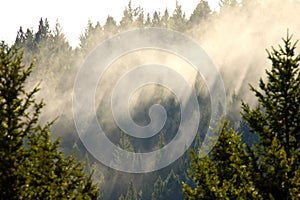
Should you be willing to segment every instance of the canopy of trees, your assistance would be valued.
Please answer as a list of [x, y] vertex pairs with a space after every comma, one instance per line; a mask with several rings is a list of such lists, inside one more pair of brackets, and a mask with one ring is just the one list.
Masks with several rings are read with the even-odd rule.
[[[255, 8], [260, 12], [262, 7], [257, 0], [221, 0], [220, 5], [220, 12], [212, 12], [206, 0], [200, 0], [190, 17], [186, 15], [177, 0], [174, 11], [167, 10], [145, 13], [142, 7], [134, 7], [130, 0], [123, 12], [123, 16], [119, 22], [111, 16], [107, 16], [105, 23], [88, 21], [86, 28], [79, 37], [80, 43], [74, 48], [70, 46], [59, 23], [51, 30], [47, 19], [40, 18], [36, 30], [20, 27], [14, 43], [10, 47], [3, 41], [0, 47], [0, 199], [141, 199], [145, 200], [156, 199], [300, 199], [299, 139], [300, 121], [300, 87], [299, 64], [300, 56], [296, 54], [296, 45], [289, 34], [283, 41], [283, 46], [268, 52], [268, 57], [272, 64], [271, 70], [266, 71], [267, 78], [260, 80], [258, 88], [250, 86], [257, 99], [255, 106], [244, 103], [240, 106], [241, 95], [238, 90], [232, 97], [225, 120], [221, 122], [222, 131], [216, 146], [208, 156], [200, 159], [197, 151], [203, 140], [201, 133], [206, 133], [209, 120], [210, 106], [209, 93], [199, 73], [194, 84], [203, 117], [199, 125], [198, 134], [191, 146], [192, 153], [187, 152], [170, 166], [155, 172], [144, 174], [127, 174], [113, 170], [103, 165], [90, 155], [78, 137], [72, 117], [72, 88], [77, 71], [86, 55], [95, 47], [108, 38], [119, 32], [137, 28], [157, 27], [171, 29], [184, 33], [202, 36], [212, 20], [226, 16], [229, 12], [239, 14], [250, 8]], [[138, 152], [150, 151], [160, 148], [172, 140], [180, 122], [179, 104], [173, 96], [161, 98], [167, 91], [159, 89], [151, 95], [152, 100], [137, 107], [133, 117], [138, 123], [147, 118], [147, 110], [153, 103], [160, 103], [171, 117], [159, 134], [148, 141], [138, 141], [112, 126], [104, 126], [111, 133], [107, 136], [117, 145], [126, 150]], [[107, 120], [107, 114], [100, 103], [97, 112], [99, 119]], [[120, 162], [119, 156], [115, 151], [111, 165]], [[53, 116], [58, 117], [55, 123], [51, 122]], [[234, 78], [224, 76], [225, 82]], [[40, 99], [46, 98], [46, 106]], [[251, 58], [254, 65], [256, 58]], [[139, 96], [149, 95], [145, 92]], [[101, 91], [104, 95], [109, 91]]]
[[259, 90], [251, 86], [251, 88], [258, 100], [258, 104], [254, 109], [244, 102], [242, 106], [243, 111], [242, 115], [244, 119], [248, 124], [252, 133], [259, 135], [259, 142], [255, 145], [251, 147], [241, 142], [241, 138], [239, 134], [232, 129], [229, 130], [226, 122], [217, 144], [212, 151], [210, 155], [200, 160], [194, 152], [191, 164], [192, 170], [188, 171], [197, 187], [192, 187], [187, 184], [183, 184], [183, 191], [187, 199], [300, 199], [300, 151], [299, 147], [300, 131], [300, 55], [295, 55], [296, 43], [292, 43], [292, 38], [289, 34], [283, 41], [284, 45], [279, 47], [279, 49], [272, 48], [272, 52], [268, 52], [268, 57], [272, 63], [272, 67], [270, 71], [266, 69], [267, 81], [261, 79], [259, 85]]
[[35, 87], [30, 91], [25, 91], [25, 84], [33, 69], [34, 64], [32, 63], [28, 66], [22, 65], [23, 54], [15, 47], [10, 48], [3, 43], [0, 48], [0, 75], [1, 79], [0, 84], [0, 128], [1, 132], [0, 139], [0, 193], [2, 199], [73, 199], [77, 198], [82, 199], [97, 199], [98, 195], [97, 187], [93, 184], [90, 177], [86, 177], [83, 171], [82, 163], [77, 163], [74, 157], [70, 156], [65, 158], [63, 153], [58, 149], [59, 141], [50, 142], [50, 127], [51, 123], [47, 123], [44, 127], [38, 124], [39, 116], [44, 103], [35, 100], [35, 96], [39, 89]]

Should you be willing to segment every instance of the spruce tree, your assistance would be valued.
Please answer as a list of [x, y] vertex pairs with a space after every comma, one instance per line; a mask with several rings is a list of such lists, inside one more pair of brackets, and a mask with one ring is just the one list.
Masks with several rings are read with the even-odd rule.
[[166, 8], [163, 15], [161, 19], [162, 27], [167, 28], [168, 28], [169, 24], [169, 14], [167, 8]]
[[265, 199], [271, 197], [277, 199], [293, 199], [300, 198], [299, 188], [300, 184], [300, 115], [300, 55], [296, 55], [295, 52], [297, 42], [292, 43], [292, 36], [288, 34], [283, 40], [284, 46], [279, 46], [279, 50], [272, 47], [272, 52], [267, 51], [268, 57], [272, 64], [271, 70], [266, 70], [266, 81], [260, 78], [259, 89], [250, 86], [258, 100], [258, 104], [256, 108], [252, 108], [247, 104], [243, 103], [242, 107], [243, 111], [243, 117], [248, 124], [252, 132], [259, 135], [259, 143], [255, 150], [255, 157], [257, 164], [258, 173], [255, 175], [257, 184], [264, 195]]
[[154, 11], [152, 21], [152, 26], [155, 27], [161, 27], [161, 19], [160, 12], [156, 11]]
[[300, 60], [300, 55], [295, 55], [296, 43], [292, 43], [292, 37], [287, 33], [287, 37], [283, 40], [284, 46], [279, 46], [279, 49], [272, 48], [272, 52], [267, 51], [270, 60], [272, 64], [271, 70], [266, 70], [267, 75], [266, 80], [261, 79], [259, 83], [259, 90], [251, 86], [251, 88], [258, 100], [256, 108], [251, 108], [247, 103], [242, 103], [242, 107], [243, 111], [242, 116], [247, 123], [252, 133], [259, 135], [259, 140], [257, 144], [250, 147], [242, 143], [239, 135], [231, 129], [227, 130], [228, 121], [223, 128], [218, 141], [208, 157], [201, 159], [195, 154], [192, 154], [191, 170], [189, 171], [190, 175], [193, 180], [195, 185], [183, 183], [183, 191], [187, 199], [266, 199], [291, 200], [300, 198], [300, 169], [299, 165], [300, 151], [300, 72], [299, 64]]
[[207, 1], [201, 0], [197, 5], [197, 6], [191, 15], [189, 21], [190, 26], [192, 27], [196, 25], [200, 25], [198, 24], [204, 20], [207, 20], [208, 17], [211, 12], [209, 5]]
[[138, 15], [136, 20], [134, 22], [135, 27], [139, 28], [143, 28], [144, 26], [144, 19], [145, 21], [144, 16], [144, 11], [141, 9]]
[[129, 186], [127, 190], [126, 197], [125, 195], [125, 200], [138, 200], [138, 195], [135, 187], [132, 181], [130, 181]]
[[185, 183], [183, 185], [183, 192], [185, 195], [186, 199], [253, 199], [259, 199], [260, 197], [256, 188], [252, 180], [252, 162], [251, 155], [246, 152], [244, 146], [241, 142], [241, 137], [232, 129], [228, 129], [228, 121], [226, 121], [223, 126], [219, 139], [209, 156], [200, 159], [197, 154], [193, 152], [191, 164], [192, 169], [188, 171], [189, 176], [193, 179], [195, 186], [191, 186]]
[[97, 199], [98, 195], [97, 187], [92, 183], [91, 178], [86, 176], [83, 172], [83, 164], [76, 162], [75, 158], [71, 156], [65, 157], [62, 151], [59, 150], [59, 139], [51, 143], [50, 136], [50, 127], [52, 123], [48, 123], [43, 126], [39, 124], [39, 117], [44, 104], [43, 102], [38, 102], [35, 98], [36, 93], [40, 90], [37, 86], [28, 92], [25, 88], [26, 83], [32, 71], [34, 64], [32, 63], [28, 66], [23, 65], [23, 53], [19, 49], [2, 44], [0, 48], [0, 147], [0, 189], [1, 199]]
[[114, 34], [118, 31], [118, 27], [116, 22], [112, 16], [108, 16], [106, 20], [106, 22], [104, 26], [103, 25], [103, 30], [104, 30], [106, 35], [109, 36], [110, 36]]
[[134, 10], [132, 7], [131, 0], [130, 0], [127, 7], [125, 8], [123, 12], [123, 16], [120, 22], [120, 27], [122, 30], [126, 30], [132, 27], [133, 24]]
[[50, 34], [49, 27], [49, 23], [47, 19], [47, 18], [44, 20], [41, 18], [39, 22], [39, 25], [37, 33], [35, 35], [35, 42], [38, 43], [42, 41], [42, 40], [46, 40], [49, 36]]
[[185, 14], [182, 9], [181, 6], [177, 0], [176, 1], [176, 7], [174, 11], [172, 16], [170, 17], [169, 24], [169, 28], [180, 32], [184, 32], [186, 30], [187, 26], [187, 21], [185, 17]]
[[161, 176], [158, 177], [154, 184], [154, 186], [152, 194], [152, 200], [175, 199], [174, 200], [183, 198], [182, 192], [180, 190], [181, 185], [179, 179], [178, 175], [175, 174], [173, 170], [171, 170], [171, 171], [168, 175], [165, 180], [162, 180]]

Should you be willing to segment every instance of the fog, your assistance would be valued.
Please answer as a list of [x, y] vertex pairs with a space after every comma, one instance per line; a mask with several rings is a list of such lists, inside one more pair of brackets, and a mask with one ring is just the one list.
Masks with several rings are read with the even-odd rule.
[[[265, 73], [265, 69], [270, 69], [271, 64], [267, 57], [266, 49], [271, 50], [271, 46], [278, 47], [277, 44], [282, 44], [282, 37], [286, 37], [287, 31], [294, 36], [294, 41], [300, 38], [300, 22], [299, 17], [300, 5], [299, 1], [265, 0], [267, 1], [243, 1], [247, 4], [243, 7], [227, 10], [223, 10], [219, 15], [191, 30], [188, 33], [191, 37], [198, 41], [212, 59], [222, 74], [225, 85], [228, 92], [228, 96], [235, 92], [241, 94], [245, 101], [250, 103], [254, 100], [253, 95], [249, 90], [248, 82], [256, 87], [260, 77], [264, 77]], [[297, 52], [300, 52], [298, 47]]]
[[[227, 98], [227, 113], [240, 114], [240, 102], [234, 102], [236, 105], [230, 105], [232, 95], [237, 94], [239, 99], [255, 106], [256, 100], [253, 94], [249, 89], [249, 84], [257, 87], [260, 78], [265, 78], [265, 70], [271, 68], [271, 63], [268, 59], [266, 49], [271, 50], [273, 45], [276, 49], [278, 44], [282, 44], [282, 38], [288, 34], [293, 34], [293, 42], [300, 38], [300, 21], [299, 17], [300, 5], [299, 1], [266, 0], [256, 1], [245, 0], [245, 5], [226, 9], [221, 9], [219, 13], [212, 13], [210, 17], [183, 33], [199, 44], [211, 59], [222, 76]], [[112, 92], [115, 86], [122, 77], [139, 65], [152, 64], [158, 64], [168, 66], [187, 80], [188, 84], [193, 88], [199, 77], [194, 68], [185, 60], [175, 54], [155, 49], [142, 49], [121, 56], [114, 60], [97, 83], [97, 88], [94, 92], [95, 100], [95, 108], [99, 122], [107, 132], [113, 133], [118, 130], [110, 110]], [[45, 100], [46, 106], [42, 116], [42, 121], [53, 119], [58, 116], [59, 127], [66, 122], [74, 126], [72, 108], [73, 87], [76, 76], [87, 57], [88, 53], [79, 53], [73, 50], [76, 57], [63, 73], [52, 74], [45, 72], [40, 72], [30, 83], [35, 83], [42, 78], [40, 94], [37, 98]], [[128, 106], [131, 116], [138, 125], [144, 126], [150, 123], [148, 113], [151, 104], [160, 104], [165, 105], [169, 97], [174, 97], [172, 91], [152, 86], [147, 86], [132, 93]], [[199, 86], [205, 94], [203, 98], [207, 99], [207, 86], [202, 83], [206, 81], [202, 79]], [[116, 178], [112, 177], [111, 184], [122, 184], [122, 181]], [[104, 56], [114, 52], [114, 48], [107, 48]], [[54, 132], [54, 137], [61, 136], [62, 132]], [[112, 136], [110, 139], [116, 144], [118, 140]], [[141, 146], [137, 145], [135, 147], [142, 151], [148, 148], [144, 146], [145, 149], [139, 149]], [[98, 45], [101, 41], [94, 41], [94, 47]], [[193, 54], [194, 49], [188, 49]], [[145, 77], [135, 77], [142, 80]], [[208, 109], [207, 113], [211, 114], [211, 110]], [[168, 77], [168, 72], [163, 76]], [[30, 89], [33, 84], [28, 84]], [[86, 77], [88, 83], [90, 77]], [[208, 125], [204, 123], [199, 126]], [[119, 133], [114, 135], [120, 137]], [[210, 106], [211, 101], [206, 105]], [[155, 142], [160, 138], [156, 137]], [[66, 55], [61, 55], [65, 59]], [[151, 144], [156, 144], [152, 140]], [[208, 116], [200, 116], [204, 118]]]

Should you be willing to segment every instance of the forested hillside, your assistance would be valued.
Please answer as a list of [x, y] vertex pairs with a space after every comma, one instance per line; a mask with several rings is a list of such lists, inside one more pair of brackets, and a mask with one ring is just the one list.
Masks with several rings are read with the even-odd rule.
[[[257, 199], [300, 199], [299, 139], [300, 135], [300, 56], [296, 41], [300, 36], [300, 22], [297, 15], [300, 8], [300, 1], [291, 1], [221, 0], [219, 12], [212, 11], [206, 0], [201, 0], [190, 16], [186, 16], [178, 2], [174, 11], [156, 11], [152, 14], [144, 13], [143, 7], [133, 7], [130, 0], [119, 23], [109, 15], [104, 24], [88, 21], [86, 28], [80, 36], [80, 44], [76, 47], [71, 47], [58, 20], [54, 29], [50, 29], [47, 18], [41, 18], [37, 25], [37, 31], [22, 26], [17, 33], [14, 44], [8, 46], [4, 40], [1, 44], [0, 58], [1, 64], [0, 99], [1, 117], [1, 145], [0, 198], [9, 199], [9, 195], [16, 193], [14, 199], [48, 199], [47, 195], [59, 199], [124, 199], [128, 200], [143, 199]], [[89, 54], [100, 44], [116, 34], [131, 30], [149, 28], [153, 27], [177, 31], [196, 41], [208, 54], [221, 74], [226, 92], [226, 115], [220, 117], [219, 122], [221, 134], [215, 147], [208, 156], [202, 157], [199, 151], [209, 127], [212, 112], [211, 108], [212, 100], [206, 81], [200, 73], [187, 71], [183, 67], [190, 67], [187, 63], [163, 52], [148, 50], [144, 52], [133, 52], [131, 56], [123, 56], [113, 63], [103, 79], [99, 83], [95, 96], [98, 121], [111, 141], [122, 149], [133, 152], [145, 152], [154, 151], [163, 147], [175, 137], [181, 119], [180, 104], [173, 92], [159, 85], [144, 87], [132, 96], [135, 101], [131, 104], [130, 112], [133, 121], [143, 127], [151, 122], [148, 112], [152, 105], [159, 104], [164, 107], [168, 116], [163, 128], [154, 136], [145, 140], [128, 135], [118, 127], [109, 108], [113, 87], [126, 71], [131, 70], [130, 66], [139, 65], [152, 58], [164, 64], [174, 65], [179, 72], [190, 73], [189, 81], [196, 93], [201, 113], [197, 134], [191, 146], [180, 158], [168, 166], [156, 171], [145, 173], [128, 173], [116, 170], [101, 163], [88, 151], [78, 136], [72, 110], [72, 97], [76, 75]], [[50, 189], [40, 190], [45, 192], [41, 196], [27, 193], [39, 193], [39, 189], [33, 185], [40, 185], [39, 181], [34, 182], [30, 177], [34, 178], [40, 169], [45, 174], [61, 174], [56, 171], [46, 170], [52, 161], [62, 160], [52, 169], [61, 169], [63, 174], [70, 172], [70, 176], [81, 177], [74, 180], [63, 179]], [[44, 156], [42, 150], [35, 154], [30, 154], [34, 149], [28, 148], [40, 139], [44, 141], [38, 148], [54, 149], [49, 159], [39, 164], [39, 159]], [[18, 135], [18, 147], [22, 150], [14, 150], [13, 139], [8, 141], [10, 131]], [[6, 111], [12, 105], [18, 107], [17, 99], [24, 103], [24, 112], [13, 109]], [[11, 115], [20, 121], [11, 129], [7, 129]], [[8, 98], [6, 93], [13, 94], [18, 88], [21, 92], [14, 96], [16, 101]], [[112, 165], [119, 163], [120, 155], [115, 151]], [[22, 161], [26, 163], [13, 170], [13, 166]], [[48, 179], [43, 185], [50, 185], [52, 179]], [[67, 181], [74, 182], [68, 187], [64, 187]], [[32, 176], [21, 174], [33, 171]], [[22, 132], [24, 128], [28, 127], [28, 134]], [[5, 71], [14, 66], [16, 71]], [[52, 194], [56, 187], [62, 189]], [[12, 87], [5, 87], [12, 80]], [[22, 181], [11, 181], [21, 177]], [[59, 177], [52, 175], [53, 181]], [[27, 125], [22, 123], [25, 118]], [[8, 116], [9, 112], [16, 113]], [[11, 187], [22, 188], [15, 190]]]

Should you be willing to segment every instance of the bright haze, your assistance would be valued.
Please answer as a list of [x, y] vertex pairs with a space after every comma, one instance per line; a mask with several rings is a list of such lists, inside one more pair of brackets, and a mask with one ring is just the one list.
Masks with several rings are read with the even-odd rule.
[[[86, 27], [89, 19], [93, 23], [99, 22], [103, 25], [108, 15], [112, 16], [118, 22], [120, 21], [123, 11], [128, 4], [129, 0], [111, 0], [107, 1], [103, 0], [75, 0], [77, 1], [65, 0], [61, 1], [57, 0], [40, 0], [42, 1], [34, 0], [29, 0], [25, 1], [19, 0], [7, 0], [1, 2], [0, 23], [0, 41], [2, 40], [10, 44], [14, 42], [18, 29], [22, 26], [23, 30], [30, 29], [36, 30], [38, 27], [38, 23], [41, 17], [43, 18], [47, 18], [50, 24], [50, 29], [52, 29], [57, 21], [58, 21], [63, 29], [63, 31], [71, 46], [76, 47], [79, 42], [79, 37]], [[168, 9], [169, 13], [172, 13], [176, 5], [176, 0], [132, 0], [132, 6], [134, 7], [141, 6], [145, 13], [150, 13], [150, 16], [155, 10], [163, 13], [166, 8]], [[199, 1], [200, 0], [192, 0], [186, 1], [182, 0], [178, 0], [178, 2], [181, 6], [187, 17], [192, 13]], [[212, 10], [217, 10], [219, 7], [219, 0], [207, 0]]]

